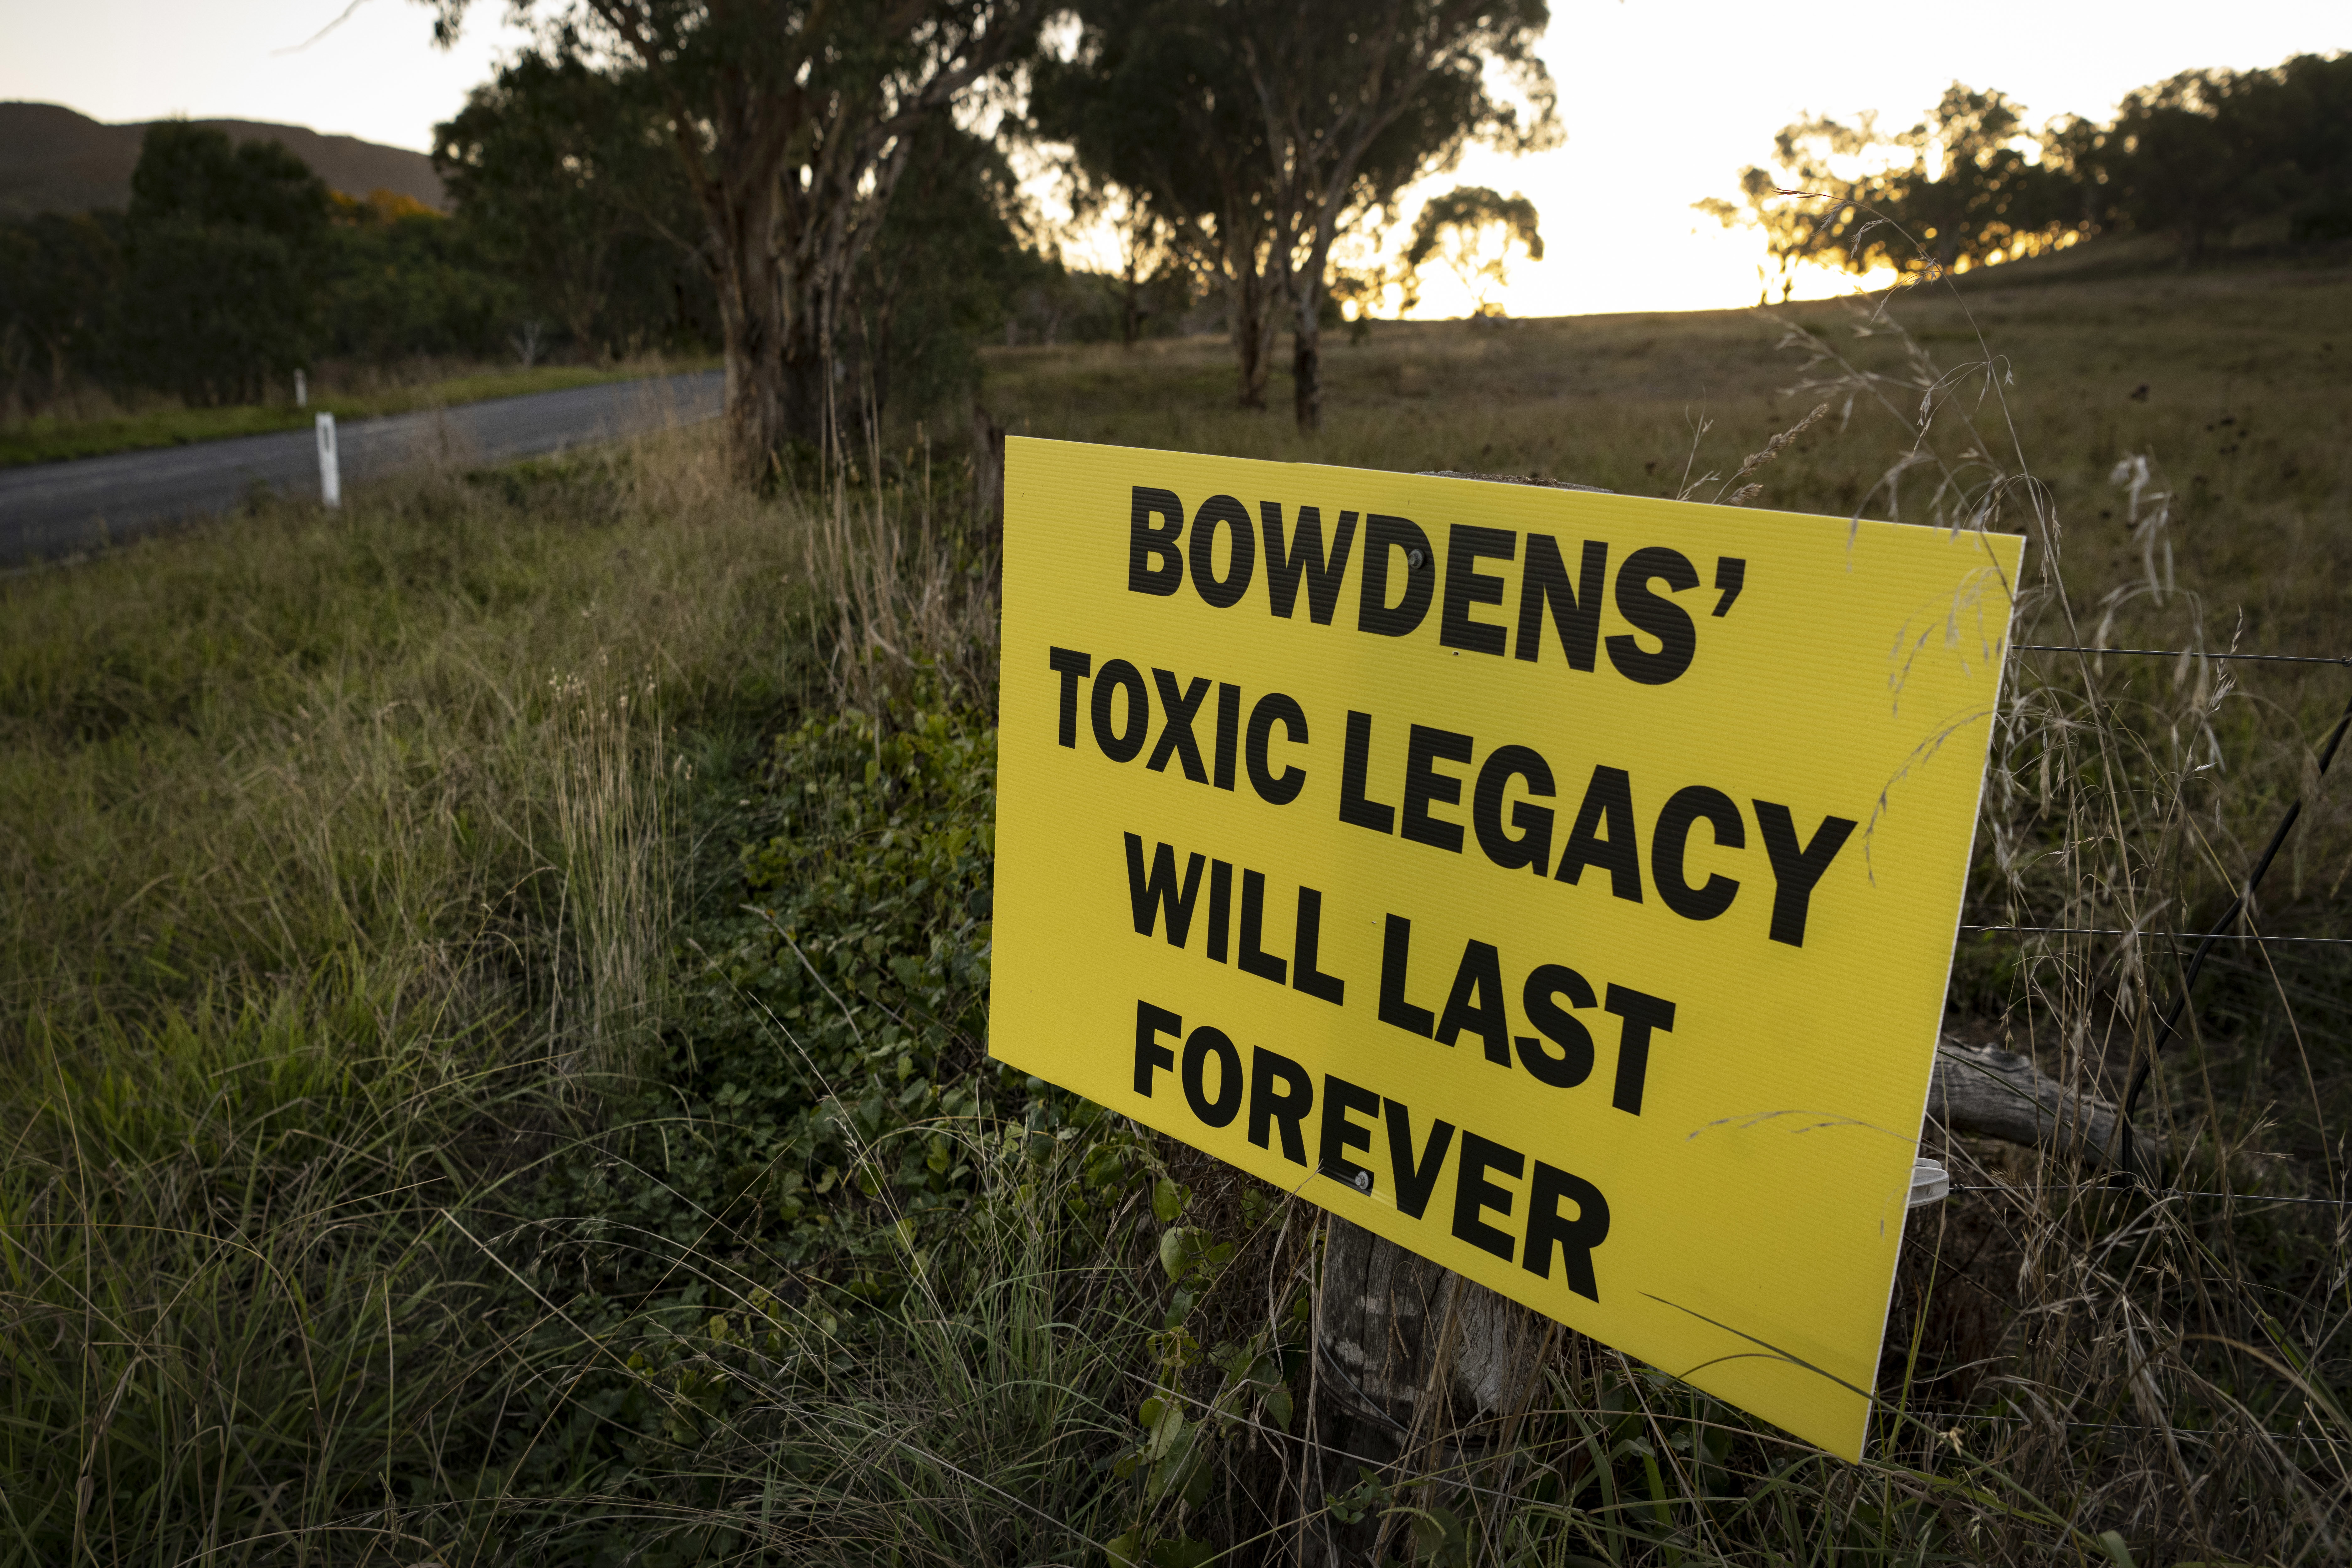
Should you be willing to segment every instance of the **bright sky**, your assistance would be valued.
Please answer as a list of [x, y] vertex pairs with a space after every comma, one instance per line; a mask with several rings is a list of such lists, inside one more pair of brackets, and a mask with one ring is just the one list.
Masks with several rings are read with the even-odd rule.
[[[1843, 119], [1874, 108], [1893, 129], [1913, 124], [1952, 81], [2000, 89], [2028, 108], [2031, 122], [2069, 112], [2104, 119], [2123, 93], [2190, 68], [2271, 66], [2297, 52], [2332, 53], [2352, 46], [2352, 7], [2338, 0], [2179, 0], [2128, 7], [2075, 0], [1972, 0], [1971, 5], [1780, 7], [1708, 0], [1552, 0], [1552, 26], [1542, 51], [1559, 89], [1565, 147], [1519, 161], [1475, 152], [1449, 181], [1526, 193], [1541, 212], [1547, 259], [1516, 268], [1507, 305], [1518, 316], [1752, 304], [1758, 296], [1761, 240], [1688, 210], [1702, 196], [1737, 197], [1737, 170], [1767, 160], [1776, 131], [1811, 111]], [[1464, 295], [1430, 276], [1424, 314], [1461, 314]], [[1823, 278], [1800, 294], [1840, 291], [1852, 286]]]
[[[1747, 0], [1556, 0], [1545, 55], [1560, 89], [1566, 146], [1523, 161], [1475, 153], [1439, 188], [1459, 181], [1528, 194], [1541, 211], [1548, 259], [1517, 268], [1506, 304], [1517, 315], [1731, 306], [1755, 300], [1761, 242], [1689, 210], [1697, 197], [1735, 195], [1736, 170], [1766, 155], [1775, 130], [1809, 111], [1844, 117], [1874, 108], [1890, 125], [1909, 125], [1953, 79], [2004, 90], [2039, 120], [2067, 111], [2104, 117], [2123, 92], [2194, 66], [2269, 66], [2292, 54], [2352, 48], [2352, 8], [2339, 0], [2251, 0], [2118, 7], [2088, 0], [1977, 0], [1964, 10], [1927, 5], [1769, 8]], [[476, 0], [466, 39], [450, 54], [431, 47], [429, 11], [410, 0], [361, 0], [333, 32], [293, 53], [343, 12], [349, 0], [0, 0], [0, 98], [60, 102], [108, 121], [180, 114], [291, 122], [419, 150], [518, 37], [501, 26], [504, 0]], [[1466, 306], [1462, 290], [1433, 273], [1423, 314], [1459, 314]]]
[[0, 99], [55, 102], [105, 121], [147, 121], [176, 114], [295, 124], [420, 151], [428, 149], [433, 125], [457, 113], [470, 88], [491, 75], [499, 50], [520, 37], [501, 26], [507, 0], [474, 0], [458, 47], [442, 52], [432, 42], [433, 13], [415, 0], [11, 0], [0, 2]]

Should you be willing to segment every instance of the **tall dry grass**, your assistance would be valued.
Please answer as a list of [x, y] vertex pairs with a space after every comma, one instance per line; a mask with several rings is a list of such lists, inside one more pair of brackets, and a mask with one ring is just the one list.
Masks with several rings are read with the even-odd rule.
[[[1540, 1396], [1496, 1421], [1458, 1416], [1409, 1437], [1393, 1464], [1357, 1470], [1309, 1414], [1333, 1396], [1310, 1333], [1323, 1243], [1316, 1211], [1045, 1092], [974, 1080], [971, 1110], [919, 1121], [905, 1136], [953, 1140], [975, 1173], [973, 1198], [946, 1241], [893, 1222], [887, 1150], [872, 1150], [866, 1204], [910, 1286], [903, 1303], [859, 1310], [769, 1252], [757, 1224], [717, 1215], [675, 1270], [711, 1316], [645, 1363], [640, 1387], [688, 1411], [667, 1486], [602, 1500], [646, 1543], [720, 1561], [1606, 1563], [2326, 1562], [2342, 1555], [2347, 1527], [2343, 1190], [2336, 1145], [2348, 1076], [2335, 1028], [2352, 990], [2326, 949], [2261, 948], [2204, 976], [2188, 1038], [2158, 1043], [2158, 1022], [2185, 978], [2175, 932], [2216, 917], [2292, 794], [2306, 796], [2301, 872], [2284, 860], [2257, 910], [2268, 934], [2339, 934], [2324, 897], [2348, 828], [2341, 794], [2312, 778], [2313, 749], [2341, 700], [2324, 670], [2232, 669], [2214, 659], [2017, 655], [1995, 731], [1994, 773], [1968, 920], [2124, 936], [1980, 931], [1963, 939], [1950, 1026], [2026, 1051], [2074, 1087], [2118, 1097], [2137, 1062], [2158, 1060], [2158, 1095], [2139, 1114], [2172, 1153], [2164, 1189], [2124, 1187], [2049, 1153], [1930, 1134], [1961, 1190], [1913, 1222], [1889, 1328], [1873, 1455], [1858, 1467], [1830, 1459], [1599, 1345], [1562, 1333], [1545, 1351]], [[1780, 364], [1786, 415], [1729, 445], [1702, 422], [1696, 468], [1659, 474], [1660, 486], [1763, 487], [1768, 505], [1858, 506], [1940, 526], [2018, 528], [2034, 541], [2022, 639], [2226, 651], [2218, 606], [2266, 595], [2273, 612], [2318, 590], [2231, 575], [2235, 547], [2151, 465], [2076, 489], [2069, 426], [2016, 403], [2000, 356], [1937, 350], [1902, 311], [1840, 341], [1808, 333]], [[816, 568], [835, 630], [833, 697], [885, 711], [908, 673], [977, 658], [974, 584], [919, 526], [919, 487], [859, 479], [829, 489]], [[1051, 390], [1085, 414], [1037, 435], [1150, 431], [1157, 365], [1093, 351]], [[1526, 415], [1472, 405], [1415, 436], [1440, 463]], [[2336, 558], [2347, 542], [2273, 493], [2299, 571]], [[1599, 418], [1556, 437], [1621, 472], [1635, 467]], [[1382, 438], [1380, 412], [1330, 433], [1343, 453]], [[1833, 411], [1793, 441], [1769, 443], [1824, 400]], [[1291, 438], [1237, 426], [1240, 450]], [[2115, 531], [2074, 521], [2102, 509], [2126, 514]]]
[[[2326, 377], [2313, 317], [2346, 314], [2340, 278], [2185, 289], [2189, 314], [2150, 317], [2151, 285], [2026, 299], [1947, 298], [1753, 323], [1731, 365], [1779, 346], [1761, 427], [1717, 429], [1722, 404], [1610, 395], [1580, 337], [1619, 374], [1716, 347], [1729, 328], [1643, 320], [1375, 334], [1352, 368], [1370, 403], [1314, 442], [1216, 407], [1191, 344], [1005, 355], [1013, 424], [1034, 433], [1382, 466], [1520, 468], [1652, 490], [1762, 489], [1761, 504], [2026, 532], [2032, 544], [2017, 639], [2086, 651], [2012, 655], [1969, 914], [1963, 939], [1949, 1026], [2026, 1052], [2074, 1089], [2120, 1100], [2144, 1068], [2154, 1086], [2137, 1120], [2170, 1154], [2160, 1187], [2126, 1186], [2046, 1152], [1931, 1134], [1960, 1190], [1914, 1221], [1890, 1328], [1873, 1459], [1849, 1468], [1808, 1454], [1656, 1373], [1569, 1336], [1550, 1359], [1549, 1394], [1510, 1430], [1437, 1433], [1384, 1472], [1285, 1490], [1309, 1439], [1269, 1428], [1253, 1433], [1294, 1463], [1223, 1468], [1209, 1499], [1134, 1492], [1140, 1542], [1162, 1559], [1351, 1561], [1366, 1551], [1457, 1562], [1906, 1561], [2315, 1562], [2340, 1558], [2352, 1530], [2344, 1163], [2352, 967], [2314, 938], [2339, 938], [2352, 802], [2316, 760], [2351, 697], [2341, 667], [2235, 665], [2211, 655], [2258, 648], [2344, 656], [2340, 585], [2352, 556], [2340, 404], [2311, 396]], [[2228, 947], [2197, 977], [2177, 1036], [2164, 1023], [2190, 984], [2189, 945], [2246, 887], [2267, 838], [2298, 799], [2294, 834]], [[1274, 1281], [1315, 1270], [1313, 1247], [1264, 1268], [1226, 1334], [1272, 1331]], [[1188, 1416], [1231, 1426], [1213, 1364], [1173, 1382]], [[1276, 1224], [1228, 1202], [1207, 1229], [1244, 1245]], [[2002, 332], [2003, 321], [2063, 319], [2044, 333]], [[2069, 342], [2096, 344], [2096, 363], [2063, 363]], [[1529, 394], [1497, 403], [1479, 378]], [[2114, 647], [2186, 649], [2154, 661]]]
[[667, 752], [657, 702], [659, 686], [649, 669], [637, 679], [610, 678], [608, 655], [599, 655], [598, 681], [579, 673], [550, 679], [556, 764], [550, 783], [562, 874], [552, 946], [564, 958], [554, 967], [549, 1033], [571, 1040], [565, 1076], [626, 1080], [657, 1025], [673, 922], [671, 837], [664, 808]]
[[896, 450], [885, 449], [879, 421], [870, 421], [865, 451], [833, 462], [818, 480], [809, 546], [809, 571], [820, 602], [831, 607], [829, 673], [835, 700], [871, 712], [885, 713], [919, 675], [930, 675], [965, 701], [993, 705], [997, 635], [996, 564], [971, 523], [971, 491], [962, 453], [935, 454], [927, 432], [919, 426], [912, 442]]
[[[2164, 1189], [2120, 1187], [2042, 1152], [1933, 1137], [1961, 1190], [1914, 1219], [1895, 1295], [1871, 1460], [1843, 1466], [1574, 1335], [1546, 1350], [1541, 1396], [1504, 1421], [1425, 1433], [1367, 1474], [1319, 1454], [1316, 1213], [1053, 1093], [978, 1071], [911, 1124], [854, 1148], [828, 1211], [890, 1252], [906, 1293], [885, 1301], [783, 1261], [757, 1205], [713, 1205], [663, 1248], [659, 1299], [601, 1300], [588, 1246], [525, 1199], [557, 1157], [601, 1162], [625, 1188], [667, 1178], [626, 1151], [726, 1131], [681, 1110], [625, 1139], [599, 1122], [685, 1022], [670, 947], [691, 911], [731, 904], [727, 868], [747, 823], [697, 791], [750, 789], [744, 736], [778, 712], [849, 704], [887, 721], [917, 693], [984, 708], [994, 660], [992, 566], [964, 532], [953, 459], [872, 446], [802, 500], [740, 498], [695, 432], [612, 458], [417, 482], [330, 521], [290, 508], [0, 591], [0, 1039], [14, 1142], [0, 1178], [2, 1554], [19, 1560], [1008, 1563], [1399, 1560], [1469, 1563], [2335, 1562], [2347, 1550], [2345, 1127], [2352, 977], [2330, 949], [2242, 942], [2205, 972], [2180, 1040], [2156, 1037], [2184, 977], [2178, 932], [2216, 919], [2291, 797], [2305, 815], [2253, 910], [2263, 935], [2336, 935], [2352, 811], [2313, 751], [2344, 702], [2340, 672], [2084, 655], [2014, 656], [1967, 920], [2126, 936], [1976, 931], [1962, 938], [1949, 1025], [2108, 1095], [2157, 1062], [2141, 1118], [2171, 1152]], [[2137, 282], [2115, 295], [1912, 302], [1888, 321], [1799, 311], [1797, 354], [1775, 360], [1769, 324], [1647, 321], [1377, 335], [1333, 374], [1383, 387], [1313, 446], [1217, 409], [1223, 378], [1197, 350], [1045, 352], [998, 362], [1032, 432], [1413, 467], [1525, 468], [1666, 494], [1711, 469], [1771, 505], [2029, 531], [2028, 641], [2221, 650], [2339, 636], [2347, 450], [2273, 322], [2274, 373], [2215, 369], [2209, 328], [2159, 321], [2130, 384], [2179, 373], [2212, 407], [2068, 383], [2134, 355]], [[906, 1226], [890, 1173], [913, 1140], [972, 1173], [956, 1217]], [[626, 1470], [572, 1459], [628, 1424]], [[884, 1055], [836, 1103], [901, 1089]], [[1820, 402], [1832, 414], [1737, 472]], [[2306, 323], [2344, 303], [2315, 284]]]
[[[2268, 935], [2344, 935], [2327, 903], [2352, 831], [2340, 787], [2314, 777], [2315, 750], [2345, 696], [2326, 669], [2237, 668], [2194, 653], [2227, 651], [2240, 602], [2271, 637], [2298, 634], [2320, 585], [2251, 576], [2217, 504], [2146, 468], [2074, 450], [2078, 426], [2020, 397], [1990, 342], [1914, 331], [1916, 307], [1804, 332], [1780, 364], [1782, 412], [1760, 434], [1650, 419], [1642, 439], [1696, 464], [1658, 463], [1657, 486], [1762, 487], [1766, 505], [1863, 508], [1937, 526], [2015, 528], [2033, 541], [2020, 640], [2192, 649], [2158, 663], [2098, 653], [2013, 656], [1968, 918], [1971, 925], [2060, 927], [1964, 937], [1949, 1026], [2025, 1051], [2074, 1088], [2119, 1098], [2137, 1063], [2158, 1064], [2140, 1122], [2171, 1154], [2162, 1189], [2124, 1186], [2049, 1152], [1929, 1134], [1960, 1190], [1913, 1221], [1889, 1328], [1873, 1453], [1862, 1466], [1835, 1462], [1604, 1348], [1562, 1333], [1545, 1351], [1540, 1396], [1496, 1421], [1458, 1416], [1408, 1438], [1396, 1462], [1358, 1471], [1309, 1415], [1332, 1396], [1310, 1332], [1323, 1245], [1317, 1213], [1132, 1129], [976, 1080], [977, 1113], [941, 1114], [907, 1131], [963, 1142], [978, 1190], [952, 1242], [922, 1241], [890, 1226], [887, 1160], [876, 1151], [869, 1191], [913, 1286], [905, 1304], [845, 1321], [824, 1285], [766, 1256], [757, 1225], [716, 1224], [677, 1267], [717, 1314], [640, 1373], [659, 1397], [695, 1410], [666, 1500], [607, 1498], [646, 1541], [727, 1561], [1588, 1563], [2327, 1562], [2341, 1556], [2351, 1524], [2340, 1131], [2351, 1078], [2339, 1044], [2352, 979], [2327, 949], [2255, 945], [2203, 976], [2184, 1039], [2156, 1037], [2185, 977], [2178, 932], [2217, 918], [2291, 795], [2306, 800], [2297, 847], [2255, 907]], [[834, 699], [886, 710], [907, 672], [974, 658], [973, 585], [919, 526], [919, 489], [861, 479], [828, 490], [816, 569], [836, 632]], [[1094, 351], [1047, 388], [1077, 415], [1034, 434], [1153, 433], [1171, 444], [1345, 457], [1389, 439], [1393, 410], [1335, 422], [1324, 452], [1286, 452], [1290, 437], [1202, 411], [1155, 425], [1159, 364]], [[1381, 455], [1416, 467], [1459, 463], [1532, 416], [1470, 401]], [[2284, 480], [2242, 500], [2276, 513], [2281, 552], [2307, 579], [2352, 544]], [[1634, 471], [1630, 413], [1556, 426], [1568, 475]], [[1833, 413], [1774, 445], [1822, 401]]]
[[656, 1022], [670, 954], [683, 799], [696, 765], [819, 679], [804, 658], [804, 531], [790, 512], [725, 495], [700, 436], [681, 431], [596, 457], [471, 477], [450, 466], [357, 498], [340, 517], [289, 504], [0, 586], [0, 1096], [12, 1133], [0, 1178], [0, 1408], [6, 1409], [0, 1556], [25, 1562], [334, 1560], [424, 1550], [394, 1504], [419, 1496], [472, 1497], [519, 1341], [530, 1332], [486, 1244], [541, 1157], [592, 1126], [596, 1103], [634, 1074]]

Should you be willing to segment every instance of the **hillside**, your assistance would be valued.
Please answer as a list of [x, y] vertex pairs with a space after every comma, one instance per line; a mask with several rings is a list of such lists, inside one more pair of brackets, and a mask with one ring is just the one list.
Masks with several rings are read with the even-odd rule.
[[[21, 216], [42, 211], [78, 211], [125, 207], [147, 123], [104, 124], [61, 105], [0, 101], [0, 216]], [[303, 127], [222, 120], [194, 121], [225, 132], [234, 140], [275, 140], [303, 160], [333, 188], [360, 197], [380, 188], [405, 195], [437, 209], [446, 209], [447, 197], [426, 155], [341, 135], [325, 135]]]

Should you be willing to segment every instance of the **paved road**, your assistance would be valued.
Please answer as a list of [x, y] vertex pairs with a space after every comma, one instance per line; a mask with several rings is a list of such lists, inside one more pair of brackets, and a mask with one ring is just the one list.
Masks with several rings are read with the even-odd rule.
[[[315, 498], [320, 491], [313, 433], [300, 430], [0, 470], [0, 568], [65, 555], [148, 533], [186, 520], [232, 510], [258, 488]], [[724, 376], [716, 371], [479, 402], [450, 408], [352, 422], [338, 427], [345, 491], [445, 450], [468, 463], [498, 463], [614, 438], [645, 428], [715, 417], [720, 409]]]

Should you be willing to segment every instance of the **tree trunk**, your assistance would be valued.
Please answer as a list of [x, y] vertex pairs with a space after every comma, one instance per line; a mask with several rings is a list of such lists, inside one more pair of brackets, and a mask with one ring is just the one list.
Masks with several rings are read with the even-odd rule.
[[1303, 432], [1319, 432], [1322, 422], [1322, 392], [1320, 377], [1319, 322], [1303, 322], [1294, 327], [1294, 412], [1297, 429]]
[[1003, 541], [1003, 478], [1006, 431], [984, 407], [974, 402], [972, 426], [972, 465], [975, 509], [990, 555], [1001, 554]]
[[725, 379], [722, 416], [726, 434], [726, 459], [730, 477], [739, 484], [756, 489], [767, 485], [774, 475], [774, 457], [786, 437], [786, 397], [782, 354], [782, 310], [768, 235], [773, 217], [773, 197], [755, 182], [731, 183], [723, 176], [700, 190], [709, 233], [705, 258], [712, 280], [720, 325]]
[[1293, 314], [1294, 351], [1294, 409], [1297, 426], [1301, 432], [1318, 432], [1322, 426], [1323, 403], [1320, 351], [1321, 310], [1326, 298], [1328, 255], [1333, 237], [1327, 224], [1319, 222], [1307, 262], [1285, 278], [1285, 292]]
[[[2064, 1161], [2120, 1169], [2126, 1161], [2123, 1126], [2116, 1106], [2090, 1089], [2072, 1089], [2044, 1072], [2028, 1057], [1944, 1037], [1937, 1047], [1928, 1114], [1949, 1131], [1989, 1137], [2023, 1146], [2043, 1148]], [[2167, 1152], [2161, 1130], [2137, 1129], [2130, 1140], [2130, 1166], [2143, 1181], [2156, 1182]]]
[[595, 364], [602, 358], [593, 331], [597, 305], [593, 302], [583, 303], [577, 299], [568, 295], [560, 307], [566, 332], [571, 336], [577, 362], [585, 364]]
[[1237, 258], [1229, 287], [1232, 329], [1238, 358], [1239, 384], [1238, 404], [1245, 409], [1263, 410], [1265, 406], [1265, 390], [1269, 377], [1273, 323], [1262, 279], [1255, 270], [1254, 258]]
[[829, 359], [820, 324], [824, 302], [816, 289], [803, 291], [812, 297], [788, 302], [778, 261], [761, 247], [746, 247], [732, 266], [714, 270], [721, 327], [726, 380], [723, 412], [729, 471], [736, 482], [757, 489], [773, 484], [781, 475], [784, 450], [794, 440], [822, 450], [830, 416], [826, 396]]
[[739, 298], [721, 278], [719, 301], [725, 374], [723, 414], [729, 472], [738, 483], [756, 488], [768, 483], [773, 472], [772, 455], [782, 447], [786, 434], [784, 370], [777, 339], [781, 328], [772, 310], [761, 309], [759, 300]]
[[1122, 347], [1131, 351], [1139, 338], [1141, 313], [1136, 260], [1130, 252], [1124, 269], [1124, 289], [1122, 310]]
[[1254, 324], [1246, 331], [1238, 335], [1236, 345], [1239, 358], [1237, 403], [1240, 407], [1261, 412], [1265, 408], [1265, 390], [1270, 373], [1264, 331]]

